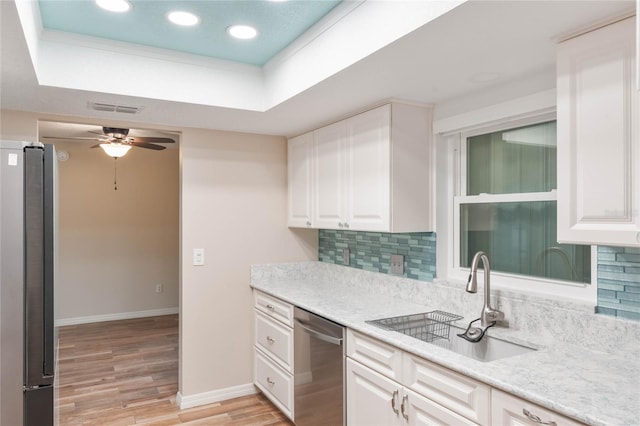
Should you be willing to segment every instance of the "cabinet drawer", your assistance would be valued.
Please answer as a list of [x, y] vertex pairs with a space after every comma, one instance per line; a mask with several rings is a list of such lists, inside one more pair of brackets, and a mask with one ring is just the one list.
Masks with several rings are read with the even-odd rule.
[[347, 332], [347, 355], [351, 358], [384, 375], [395, 380], [400, 381], [402, 376], [402, 359], [403, 353], [401, 350], [372, 338], [348, 329]]
[[279, 367], [257, 349], [255, 352], [255, 385], [282, 411], [290, 418], [293, 419], [293, 383], [292, 376]]
[[276, 298], [261, 292], [254, 290], [254, 307], [271, 317], [293, 328], [293, 306]]
[[451, 410], [481, 425], [489, 425], [490, 387], [486, 385], [412, 355], [406, 353], [404, 363], [404, 374], [403, 383], [409, 388]]
[[493, 389], [491, 399], [491, 411], [493, 424], [527, 426], [538, 426], [541, 424], [560, 426], [579, 426], [584, 424], [575, 421], [554, 412], [531, 403], [509, 394]]
[[268, 355], [277, 363], [287, 371], [293, 374], [293, 330], [277, 321], [270, 318], [258, 311], [255, 312], [256, 346]]

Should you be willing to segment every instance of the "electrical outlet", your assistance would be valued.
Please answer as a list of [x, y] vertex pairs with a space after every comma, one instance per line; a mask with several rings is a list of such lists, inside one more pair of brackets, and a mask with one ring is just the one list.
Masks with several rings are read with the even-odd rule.
[[350, 251], [348, 248], [344, 248], [342, 252], [342, 264], [348, 266], [350, 263]]
[[158, 293], [162, 293], [163, 291], [163, 285], [161, 284], [156, 284], [155, 288], [155, 292]]
[[402, 255], [391, 255], [391, 261], [390, 259], [391, 265], [391, 273], [401, 275], [405, 274], [404, 273], [404, 256]]

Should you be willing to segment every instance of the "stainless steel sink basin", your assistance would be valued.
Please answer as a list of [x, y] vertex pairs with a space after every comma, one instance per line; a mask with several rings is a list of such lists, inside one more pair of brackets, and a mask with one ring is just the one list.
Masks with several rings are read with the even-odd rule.
[[528, 353], [535, 351], [537, 349], [526, 346], [510, 342], [486, 335], [478, 343], [472, 343], [456, 335], [465, 331], [464, 329], [452, 325], [449, 339], [440, 339], [429, 342], [430, 343], [482, 362], [488, 362], [500, 359]]
[[450, 324], [451, 320], [456, 320], [462, 317], [440, 311], [432, 312], [401, 317], [386, 318], [367, 322], [380, 328], [405, 334], [415, 338], [482, 362], [487, 362], [532, 352], [537, 349], [485, 335], [480, 342], [472, 343], [456, 335], [463, 333], [464, 329]]

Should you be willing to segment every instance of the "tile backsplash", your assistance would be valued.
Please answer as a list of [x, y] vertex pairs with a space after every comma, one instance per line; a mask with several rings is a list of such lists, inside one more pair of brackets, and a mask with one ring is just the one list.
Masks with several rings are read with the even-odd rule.
[[399, 276], [426, 281], [432, 281], [436, 274], [436, 233], [406, 233], [400, 234], [338, 230], [319, 230], [319, 261], [343, 265], [342, 254], [344, 248], [348, 248], [350, 252], [349, 267], [393, 275], [391, 271], [390, 263], [391, 255], [399, 254], [404, 256], [404, 274]]
[[622, 318], [640, 320], [640, 248], [598, 246], [598, 301], [597, 312]]

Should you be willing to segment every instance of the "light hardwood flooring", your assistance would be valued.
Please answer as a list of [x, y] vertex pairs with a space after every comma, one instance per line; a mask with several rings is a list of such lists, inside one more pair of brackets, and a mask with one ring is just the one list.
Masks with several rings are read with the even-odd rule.
[[175, 425], [179, 424], [196, 425], [270, 425], [293, 426], [282, 413], [260, 394], [225, 401], [180, 411], [174, 400], [178, 389], [178, 315], [156, 317], [59, 327], [59, 346], [56, 407], [60, 426], [93, 425]]

